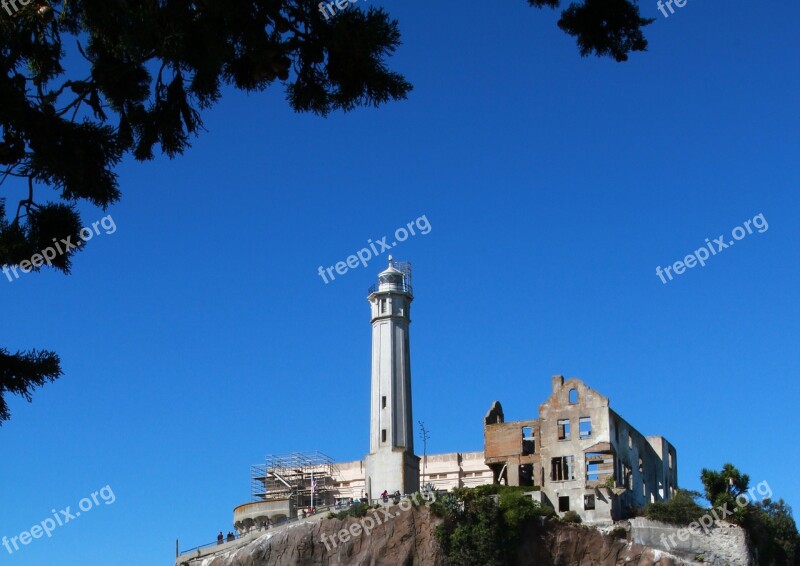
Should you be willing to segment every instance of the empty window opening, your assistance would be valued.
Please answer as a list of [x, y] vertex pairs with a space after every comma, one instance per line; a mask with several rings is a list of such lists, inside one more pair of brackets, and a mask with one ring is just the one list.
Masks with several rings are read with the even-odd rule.
[[624, 470], [623, 475], [623, 483], [628, 490], [632, 490], [632, 484], [633, 480], [632, 475], [632, 471], [631, 467], [626, 464], [623, 465]]
[[575, 467], [574, 456], [565, 456], [564, 458], [566, 465], [567, 479], [572, 480], [576, 479], [575, 474]]
[[586, 477], [587, 481], [604, 481], [614, 476], [614, 458], [611, 454], [595, 453], [590, 452], [585, 454], [586, 472]]
[[551, 463], [551, 480], [556, 481], [563, 481], [564, 477], [563, 462], [563, 458], [557, 457], [559, 458], [552, 458]]
[[384, 442], [385, 443], [387, 439], [387, 431], [386, 429], [382, 429], [382, 442]]
[[522, 454], [525, 455], [533, 454], [535, 451], [535, 439], [532, 427], [522, 427]]
[[571, 389], [569, 392], [569, 403], [572, 404], [577, 404], [579, 400], [579, 398], [577, 389]]
[[519, 465], [519, 486], [534, 486], [533, 471], [533, 466], [530, 464]]
[[558, 431], [558, 440], [570, 440], [570, 423], [569, 419], [561, 419], [557, 421]]
[[593, 495], [585, 495], [584, 498], [584, 509], [587, 510], [594, 510], [595, 508], [595, 496]]
[[382, 408], [386, 408], [387, 400], [386, 396], [382, 396]]
[[559, 512], [565, 512], [570, 510], [569, 505], [569, 496], [560, 496], [558, 499], [559, 508]]
[[577, 479], [575, 477], [575, 469], [574, 456], [566, 456], [562, 457], [551, 458], [551, 479], [554, 481], [564, 481]]
[[591, 437], [592, 432], [591, 417], [580, 417], [579, 422], [579, 430], [580, 438], [585, 439]]
[[646, 482], [643, 478], [642, 483], [642, 494], [646, 501], [647, 495], [647, 491]]
[[669, 469], [672, 470], [673, 466], [673, 454], [671, 450], [669, 453]]
[[631, 450], [633, 448], [633, 444], [632, 435], [629, 431], [628, 434], [628, 446]]

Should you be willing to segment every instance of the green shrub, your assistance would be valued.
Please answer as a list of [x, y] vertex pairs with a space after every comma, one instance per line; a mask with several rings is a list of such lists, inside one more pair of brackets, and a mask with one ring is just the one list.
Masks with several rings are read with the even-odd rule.
[[348, 517], [364, 517], [370, 508], [370, 506], [366, 503], [356, 503], [351, 506], [347, 509], [335, 514], [336, 515], [331, 514], [328, 516], [333, 515], [336, 518], [342, 520]]
[[695, 502], [695, 498], [701, 494], [690, 491], [678, 489], [669, 501], [652, 503], [648, 504], [644, 510], [644, 514], [648, 519], [678, 525], [687, 525], [703, 516], [708, 511]]
[[486, 485], [473, 488], [458, 488], [430, 504], [431, 512], [444, 520], [436, 529], [435, 533], [449, 566], [499, 566], [513, 563], [520, 535], [525, 525], [537, 517], [552, 517], [556, 512], [550, 507], [542, 506], [523, 493], [534, 490], [530, 487], [511, 487], [499, 485]]
[[447, 509], [443, 502], [437, 500], [431, 503], [430, 506], [431, 513], [435, 516], [440, 518], [444, 518], [447, 514]]
[[582, 520], [580, 516], [577, 512], [573, 510], [568, 510], [570, 511], [565, 512], [561, 519], [563, 522], [577, 524], [581, 524]]

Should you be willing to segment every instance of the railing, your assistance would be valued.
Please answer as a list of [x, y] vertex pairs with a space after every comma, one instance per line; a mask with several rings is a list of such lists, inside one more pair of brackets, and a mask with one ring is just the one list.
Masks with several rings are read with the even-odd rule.
[[[389, 291], [404, 292], [409, 294], [413, 296], [413, 290], [411, 284], [401, 284], [387, 283], [394, 288], [386, 289]], [[377, 283], [370, 286], [368, 290], [368, 295], [379, 291], [381, 283]]]
[[266, 532], [293, 523], [307, 520], [320, 515], [320, 514], [335, 510], [341, 510], [347, 507], [341, 507], [337, 508], [333, 505], [328, 505], [323, 507], [318, 507], [316, 513], [310, 514], [305, 517], [300, 516], [283, 520], [278, 523], [273, 523], [266, 527], [255, 527], [248, 531], [242, 535], [234, 534], [234, 539], [230, 541], [226, 538], [221, 541], [217, 539], [210, 543], [203, 544], [189, 549], [180, 551], [178, 556], [181, 556], [217, 546], [222, 546], [230, 542], [234, 542], [239, 539], [252, 533], [259, 532]]

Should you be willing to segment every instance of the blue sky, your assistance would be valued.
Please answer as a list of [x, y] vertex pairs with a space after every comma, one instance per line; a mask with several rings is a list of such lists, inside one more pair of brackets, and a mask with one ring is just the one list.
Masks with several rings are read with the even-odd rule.
[[[370, 329], [366, 292], [386, 263], [386, 254], [326, 285], [316, 273], [425, 214], [432, 230], [396, 246], [394, 256], [413, 262], [415, 296], [411, 340], [414, 416], [430, 428], [429, 453], [482, 450], [482, 417], [494, 400], [501, 400], [507, 419], [533, 418], [549, 392], [551, 374], [579, 377], [611, 399], [612, 407], [645, 434], [663, 434], [677, 447], [680, 485], [697, 490], [700, 469], [732, 462], [797, 508], [800, 502], [794, 471], [800, 464], [794, 445], [800, 352], [798, 147], [798, 4], [763, 6], [737, 0], [722, 5], [691, 0], [667, 20], [647, 1], [641, 11], [658, 19], [647, 31], [651, 49], [623, 64], [578, 56], [573, 40], [556, 29], [557, 12], [530, 10], [522, 0], [499, 7], [445, 3], [384, 3], [400, 22], [405, 43], [390, 63], [416, 86], [408, 101], [321, 118], [291, 112], [280, 89], [251, 96], [231, 91], [206, 117], [207, 131], [181, 159], [123, 164], [119, 170], [124, 199], [110, 210], [118, 231], [96, 237], [76, 259], [71, 277], [51, 271], [0, 284], [3, 346], [10, 349], [45, 348], [60, 352], [66, 376], [36, 392], [33, 404], [11, 398], [12, 420], [0, 427], [0, 535], [13, 536], [108, 484], [116, 497], [10, 556], [0, 547], [0, 563], [33, 565], [136, 564], [169, 564], [178, 537], [182, 548], [203, 544], [231, 527], [233, 507], [249, 500], [249, 468], [268, 454], [320, 450], [341, 461], [361, 459], [368, 450]], [[654, 273], [762, 213], [769, 230], [754, 233], [664, 285]], [[103, 211], [84, 208], [85, 222], [102, 219]]]

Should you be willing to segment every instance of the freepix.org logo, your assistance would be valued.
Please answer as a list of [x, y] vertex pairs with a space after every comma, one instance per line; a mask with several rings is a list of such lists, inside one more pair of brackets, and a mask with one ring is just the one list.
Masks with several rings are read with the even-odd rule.
[[760, 235], [770, 228], [762, 212], [750, 220], [746, 220], [742, 226], [735, 227], [731, 232], [731, 239], [726, 242], [725, 236], [721, 235], [712, 241], [707, 237], [705, 241], [706, 245], [695, 250], [683, 259], [665, 267], [657, 266], [656, 273], [663, 284], [673, 280], [673, 271], [676, 276], [685, 273], [686, 269], [690, 269], [698, 265], [705, 267], [706, 261], [724, 250], [734, 246], [735, 242], [743, 239], [749, 234], [754, 234], [754, 227]]
[[422, 215], [415, 220], [409, 222], [404, 226], [398, 227], [394, 233], [394, 239], [391, 243], [387, 242], [389, 235], [375, 241], [368, 239], [368, 247], [364, 247], [355, 254], [348, 256], [346, 260], [340, 261], [326, 268], [320, 265], [318, 269], [318, 273], [326, 285], [335, 278], [334, 271], [340, 275], [346, 274], [349, 269], [354, 269], [362, 265], [366, 267], [371, 259], [391, 250], [400, 243], [406, 241], [409, 237], [418, 235], [415, 226], [421, 235], [427, 235], [433, 229], [426, 215]]
[[38, 539], [45, 535], [50, 538], [57, 527], [63, 526], [72, 521], [99, 505], [101, 501], [106, 505], [112, 505], [116, 499], [115, 495], [110, 485], [106, 486], [79, 501], [77, 510], [72, 512], [72, 505], [56, 512], [56, 508], [51, 510], [52, 516], [45, 519], [28, 529], [13, 537], [3, 536], [1, 542], [9, 554], [20, 550], [20, 544], [25, 546], [31, 543], [34, 539]]
[[78, 234], [80, 239], [73, 243], [71, 236], [61, 239], [53, 238], [53, 245], [46, 248], [39, 253], [34, 254], [30, 259], [21, 261], [18, 266], [2, 266], [1, 270], [11, 284], [19, 277], [18, 269], [24, 275], [46, 264], [50, 266], [55, 258], [76, 249], [84, 243], [101, 234], [98, 226], [102, 227], [106, 236], [115, 233], [117, 228], [112, 216], [108, 215], [86, 227], [82, 228]]

